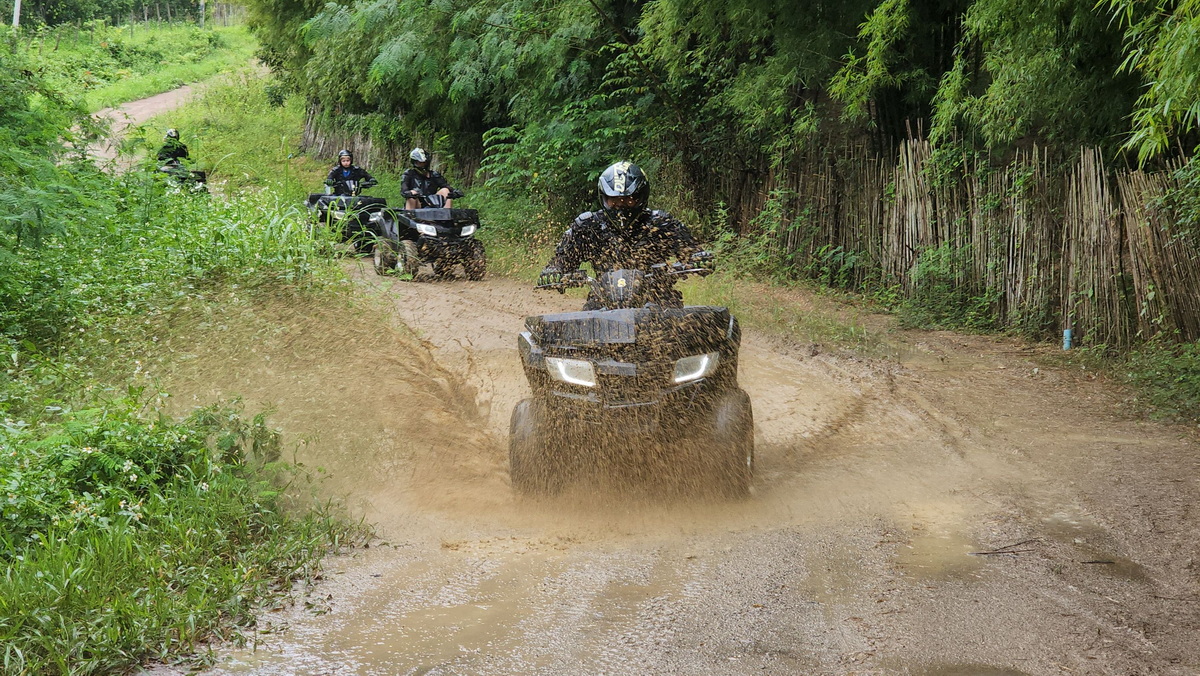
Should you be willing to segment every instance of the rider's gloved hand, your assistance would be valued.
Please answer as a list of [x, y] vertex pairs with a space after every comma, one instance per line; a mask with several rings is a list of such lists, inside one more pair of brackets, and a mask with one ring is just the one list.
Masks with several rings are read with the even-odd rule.
[[328, 178], [324, 181], [324, 185], [328, 186], [332, 186], [331, 187], [335, 185], [335, 181], [332, 179], [328, 179]]
[[368, 179], [363, 181], [360, 187], [366, 189], [364, 188], [369, 188], [377, 185], [377, 180], [373, 179]]
[[563, 282], [564, 277], [560, 269], [556, 266], [551, 265], [544, 268], [538, 278], [538, 286], [549, 286], [558, 285]]

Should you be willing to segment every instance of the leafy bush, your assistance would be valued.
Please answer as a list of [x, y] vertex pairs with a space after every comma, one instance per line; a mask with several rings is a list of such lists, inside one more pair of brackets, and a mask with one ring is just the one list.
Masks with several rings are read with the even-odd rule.
[[0, 526], [0, 556], [7, 568], [0, 582], [0, 641], [6, 673], [104, 674], [133, 668], [146, 659], [194, 648], [226, 623], [248, 624], [263, 601], [286, 589], [289, 581], [314, 566], [329, 548], [355, 532], [318, 510], [298, 519], [285, 513], [279, 486], [260, 477], [278, 452], [278, 439], [259, 416], [247, 422], [237, 409], [205, 408], [179, 424], [164, 418], [146, 422], [138, 399], [127, 398], [76, 411], [61, 411], [35, 425], [8, 418], [0, 429], [0, 499], [5, 506]]
[[1160, 336], [1130, 352], [1124, 371], [1125, 378], [1141, 391], [1140, 400], [1158, 414], [1167, 417], [1200, 420], [1200, 342], [1178, 343], [1173, 336]]

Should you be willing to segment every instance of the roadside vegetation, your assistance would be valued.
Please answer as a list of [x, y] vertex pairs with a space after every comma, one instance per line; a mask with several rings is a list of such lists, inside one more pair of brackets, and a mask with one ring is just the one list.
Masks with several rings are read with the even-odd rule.
[[256, 43], [244, 25], [204, 28], [188, 23], [138, 23], [132, 26], [112, 26], [100, 19], [84, 23], [24, 28], [14, 33], [11, 27], [0, 28], [0, 35], [25, 62], [36, 65], [39, 79], [54, 91], [73, 98], [80, 97], [85, 108], [92, 112], [174, 89], [184, 84], [201, 80], [242, 67], [251, 60]]
[[[324, 553], [360, 540], [364, 533], [309, 491], [305, 471], [281, 462], [281, 439], [263, 415], [250, 415], [235, 401], [214, 404], [178, 420], [167, 414], [169, 398], [140, 373], [155, 344], [154, 327], [168, 326], [173, 306], [211, 302], [218, 288], [341, 301], [342, 286], [326, 240], [311, 233], [293, 200], [271, 190], [229, 191], [219, 199], [175, 189], [152, 171], [108, 176], [61, 143], [91, 132], [86, 108], [27, 47], [0, 40], [0, 187], [0, 345], [6, 366], [0, 381], [0, 555], [6, 571], [0, 579], [0, 656], [5, 674], [115, 674], [197, 649], [214, 636], [233, 636], [295, 581], [313, 573]], [[264, 99], [249, 97], [237, 105], [247, 118], [271, 112], [248, 109]], [[256, 175], [269, 176], [278, 169], [264, 156]]]

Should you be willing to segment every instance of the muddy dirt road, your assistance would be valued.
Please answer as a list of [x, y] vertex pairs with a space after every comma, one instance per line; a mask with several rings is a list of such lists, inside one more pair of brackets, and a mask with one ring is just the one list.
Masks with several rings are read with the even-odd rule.
[[[525, 315], [578, 308], [578, 298], [537, 294], [513, 281], [410, 283], [375, 277], [367, 265], [352, 273], [367, 293], [383, 297], [428, 345], [432, 358], [397, 354], [366, 358], [379, 344], [353, 337], [310, 350], [301, 342], [274, 345], [268, 331], [257, 332], [253, 349], [223, 356], [237, 361], [237, 376], [218, 383], [201, 358], [188, 378], [175, 377], [197, 399], [235, 392], [277, 407], [276, 422], [306, 437], [297, 459], [327, 472], [332, 489], [378, 526], [380, 543], [329, 561], [325, 578], [296, 604], [264, 616], [255, 647], [219, 651], [218, 674], [1200, 674], [1199, 447], [1195, 431], [1123, 418], [1105, 384], [1033, 362], [1034, 350], [1011, 341], [930, 333], [893, 333], [898, 358], [875, 360], [837, 355], [746, 331], [740, 377], [756, 408], [757, 474], [751, 499], [736, 503], [680, 495], [668, 485], [582, 491], [544, 502], [514, 500], [507, 478], [506, 436], [509, 412], [526, 390], [514, 345]], [[428, 376], [424, 388], [398, 385], [404, 372]], [[313, 324], [295, 335], [320, 333]]]

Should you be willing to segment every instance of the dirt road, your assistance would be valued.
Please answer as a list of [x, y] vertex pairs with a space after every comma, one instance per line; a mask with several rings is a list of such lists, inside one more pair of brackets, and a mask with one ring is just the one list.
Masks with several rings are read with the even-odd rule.
[[115, 108], [107, 108], [95, 113], [94, 117], [109, 124], [110, 135], [90, 149], [90, 154], [101, 161], [114, 161], [117, 157], [119, 145], [125, 139], [125, 133], [129, 127], [143, 124], [155, 116], [173, 110], [181, 105], [194, 89], [190, 85], [185, 86], [144, 99], [127, 103]]
[[[1033, 362], [1035, 350], [1012, 341], [947, 334], [897, 333], [891, 337], [900, 358], [880, 361], [834, 354], [746, 332], [739, 376], [756, 409], [757, 472], [752, 497], [743, 503], [689, 497], [658, 487], [588, 492], [542, 502], [514, 500], [507, 478], [506, 438], [508, 413], [526, 389], [514, 345], [525, 315], [578, 308], [577, 298], [536, 294], [512, 281], [409, 283], [374, 277], [368, 268], [353, 272], [366, 291], [394, 304], [403, 320], [426, 342], [433, 358], [388, 352], [386, 340], [353, 337], [305, 346], [323, 330], [314, 322], [277, 345], [268, 330], [255, 330], [252, 347], [178, 369], [174, 382], [197, 399], [234, 392], [275, 406], [286, 433], [304, 436], [296, 458], [329, 474], [329, 485], [378, 527], [381, 543], [329, 562], [326, 577], [296, 605], [264, 616], [254, 648], [221, 651], [215, 674], [1200, 674], [1200, 554], [1197, 550], [1200, 449], [1195, 431], [1125, 418], [1104, 383]], [[428, 378], [425, 389], [400, 386], [405, 372]], [[213, 377], [219, 362], [234, 376]]]

